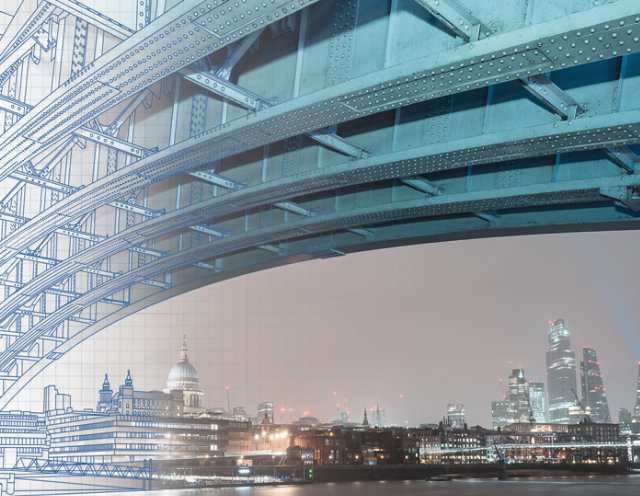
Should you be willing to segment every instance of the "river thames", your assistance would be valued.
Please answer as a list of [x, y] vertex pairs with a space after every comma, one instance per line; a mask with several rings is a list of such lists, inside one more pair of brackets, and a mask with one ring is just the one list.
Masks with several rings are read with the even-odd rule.
[[505, 481], [498, 481], [494, 479], [462, 479], [440, 482], [419, 480], [409, 481], [393, 481], [322, 483], [289, 486], [216, 488], [189, 489], [136, 492], [137, 495], [152, 496], [344, 496], [385, 496], [389, 495], [414, 496], [432, 495], [445, 496], [521, 496], [547, 494], [555, 496], [584, 496], [607, 495], [623, 496], [640, 494], [640, 474], [624, 476], [563, 477], [543, 478], [516, 478]]

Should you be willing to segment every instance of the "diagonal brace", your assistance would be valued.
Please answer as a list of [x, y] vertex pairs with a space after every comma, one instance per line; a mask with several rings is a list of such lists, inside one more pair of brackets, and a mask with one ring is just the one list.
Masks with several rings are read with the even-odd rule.
[[489, 28], [485, 26], [467, 9], [456, 0], [414, 0], [420, 5], [444, 24], [459, 37], [466, 42], [475, 41], [484, 36], [488, 36], [491, 32]]

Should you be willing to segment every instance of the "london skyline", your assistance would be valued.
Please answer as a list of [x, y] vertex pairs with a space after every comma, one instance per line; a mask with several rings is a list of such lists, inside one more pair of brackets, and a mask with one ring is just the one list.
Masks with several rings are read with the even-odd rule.
[[[305, 411], [327, 422], [338, 418], [347, 397], [352, 421], [360, 422], [363, 408], [378, 404], [386, 410], [389, 424], [436, 422], [446, 414], [446, 403], [465, 403], [469, 425], [490, 425], [491, 401], [501, 397], [498, 378], [507, 378], [512, 368], [524, 367], [528, 381], [547, 383], [544, 373], [549, 319], [563, 318], [571, 334], [571, 349], [579, 354], [585, 345], [597, 350], [613, 422], [620, 407], [634, 408], [637, 356], [632, 350], [638, 341], [637, 327], [640, 317], [631, 305], [630, 293], [635, 273], [618, 262], [632, 256], [634, 241], [640, 238], [635, 231], [505, 238], [443, 243], [384, 250], [289, 266], [224, 282], [155, 306], [122, 321], [73, 350], [68, 358], [48, 369], [29, 389], [54, 382], [72, 390], [76, 408], [92, 405], [105, 372], [117, 382], [122, 371], [131, 368], [138, 388], [162, 389], [171, 363], [175, 363], [183, 333], [188, 335], [191, 360], [199, 371], [207, 407], [226, 406], [225, 386], [230, 386], [232, 406], [244, 406], [250, 411], [262, 400], [271, 400], [286, 411], [283, 421], [294, 420]], [[439, 261], [429, 267], [423, 256]]]

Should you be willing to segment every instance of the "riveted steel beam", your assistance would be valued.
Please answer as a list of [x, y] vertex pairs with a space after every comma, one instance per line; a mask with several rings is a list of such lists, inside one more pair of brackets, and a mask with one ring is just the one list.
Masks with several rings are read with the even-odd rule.
[[196, 262], [192, 264], [192, 265], [196, 267], [201, 268], [217, 273], [218, 273], [222, 270], [219, 267], [213, 264], [202, 262]]
[[148, 89], [139, 93], [133, 98], [131, 100], [112, 122], [104, 131], [108, 136], [116, 136], [119, 130], [141, 104], [151, 95], [151, 91]]
[[[190, 277], [200, 277], [206, 271], [216, 273], [215, 270], [198, 264], [212, 265], [206, 260], [216, 257], [219, 262], [224, 255], [224, 270], [243, 261], [286, 259], [297, 253], [315, 256], [345, 253], [340, 244], [346, 238], [348, 243], [370, 243], [375, 236], [364, 234], [364, 241], [346, 233], [346, 230], [361, 235], [364, 226], [369, 233], [387, 232], [395, 223], [406, 223], [405, 219], [421, 219], [420, 223], [431, 222], [431, 212], [426, 217], [412, 217], [414, 210], [406, 211], [395, 220], [377, 210], [381, 203], [391, 201], [406, 206], [404, 201], [421, 196], [404, 187], [396, 187], [401, 178], [421, 178], [421, 175], [474, 165], [473, 187], [467, 180], [467, 194], [451, 211], [441, 204], [433, 216], [463, 218], [468, 224], [486, 232], [497, 228], [503, 229], [505, 222], [512, 219], [509, 210], [518, 210], [523, 215], [529, 206], [542, 207], [548, 205], [581, 205], [583, 201], [613, 206], [612, 199], [625, 207], [618, 210], [628, 211], [634, 207], [636, 184], [608, 182], [620, 172], [602, 159], [599, 152], [594, 160], [588, 162], [589, 170], [577, 172], [580, 178], [593, 176], [594, 181], [599, 181], [599, 189], [590, 188], [583, 195], [576, 191], [564, 191], [568, 203], [561, 203], [553, 195], [534, 192], [534, 198], [522, 195], [514, 202], [496, 193], [493, 198], [482, 201], [483, 187], [500, 187], [508, 197], [512, 193], [512, 184], [536, 185], [543, 175], [553, 176], [557, 182], [565, 182], [570, 175], [571, 158], [563, 156], [554, 168], [546, 159], [535, 160], [520, 169], [516, 163], [505, 164], [504, 166], [498, 163], [549, 154], [586, 150], [603, 147], [624, 147], [638, 142], [637, 115], [634, 121], [629, 114], [610, 114], [606, 102], [615, 101], [617, 90], [618, 108], [636, 108], [627, 102], [629, 90], [624, 93], [607, 83], [605, 90], [610, 93], [589, 110], [595, 117], [575, 119], [526, 129], [511, 127], [507, 132], [504, 125], [482, 125], [485, 134], [447, 142], [446, 129], [449, 124], [443, 123], [443, 130], [435, 134], [429, 128], [427, 141], [434, 145], [421, 146], [419, 122], [413, 121], [411, 113], [423, 106], [413, 107], [396, 120], [401, 139], [393, 141], [394, 152], [376, 157], [365, 157], [337, 164], [335, 155], [317, 153], [317, 164], [313, 162], [316, 150], [305, 146], [300, 150], [300, 167], [295, 168], [295, 176], [285, 159], [282, 163], [282, 177], [280, 177], [279, 145], [266, 149], [261, 163], [258, 157], [259, 151], [246, 153], [238, 161], [227, 160], [214, 167], [230, 177], [226, 193], [219, 196], [217, 188], [191, 181], [183, 182], [183, 178], [170, 179], [176, 174], [196, 167], [209, 166], [219, 160], [260, 146], [261, 139], [267, 145], [282, 138], [310, 132], [304, 126], [310, 122], [315, 125], [324, 118], [328, 125], [353, 120], [348, 133], [357, 136], [356, 141], [376, 142], [377, 135], [383, 137], [389, 128], [353, 129], [362, 122], [368, 125], [373, 119], [358, 119], [377, 112], [386, 105], [403, 106], [417, 95], [424, 100], [432, 97], [434, 93], [425, 96], [420, 89], [419, 61], [407, 62], [386, 73], [384, 80], [378, 78], [383, 70], [305, 95], [289, 102], [286, 101], [237, 120], [227, 120], [227, 105], [222, 105], [222, 125], [152, 157], [142, 158], [115, 173], [115, 168], [109, 169], [113, 174], [96, 183], [68, 193], [68, 197], [58, 201], [63, 191], [53, 189], [66, 180], [74, 184], [85, 183], [90, 174], [83, 174], [83, 178], [76, 176], [71, 181], [67, 177], [72, 162], [82, 151], [66, 157], [46, 178], [50, 183], [39, 185], [54, 192], [42, 191], [42, 204], [60, 203], [28, 221], [19, 221], [13, 227], [4, 223], [1, 228], [7, 234], [0, 256], [15, 254], [30, 254], [26, 251], [35, 242], [42, 246], [41, 236], [44, 233], [49, 247], [62, 241], [61, 247], [72, 246], [72, 252], [79, 250], [75, 263], [86, 264], [98, 260], [108, 261], [113, 254], [120, 254], [111, 261], [121, 268], [136, 257], [127, 256], [126, 251], [138, 246], [135, 243], [177, 250], [150, 262], [147, 257], [138, 257], [137, 267], [148, 271], [118, 275], [119, 282], [108, 287], [136, 296], [136, 294], [155, 294], [150, 288], [136, 288], [135, 285], [150, 279], [159, 289], [173, 290], [173, 283], [181, 284]], [[187, 196], [194, 197], [190, 192], [192, 188], [199, 191], [197, 205], [145, 219], [139, 225], [133, 225], [138, 218], [128, 215], [126, 220], [106, 208], [93, 213], [97, 207], [131, 197], [132, 192], [144, 191], [144, 205], [167, 206], [167, 189], [178, 185], [176, 199], [171, 198], [171, 208], [186, 204], [178, 189], [184, 186]], [[185, 251], [181, 238], [178, 240], [179, 228], [206, 225], [229, 226], [231, 234], [226, 238], [216, 238], [215, 244], [233, 240], [230, 244], [210, 246], [209, 253], [201, 252], [201, 258], [189, 258], [194, 253]], [[464, 66], [464, 72], [457, 71], [462, 55], [469, 55], [470, 46], [460, 47], [458, 42], [446, 41], [456, 44], [457, 49], [433, 56], [445, 71], [434, 76], [437, 79], [442, 74], [446, 77], [436, 83], [446, 83], [447, 76], [461, 85], [453, 89], [457, 93], [465, 82], [465, 76], [471, 76], [473, 83], [492, 86], [495, 81], [484, 82], [482, 77], [476, 78], [477, 65]], [[598, 50], [611, 50], [610, 57], [614, 57], [614, 49], [626, 49], [628, 40], [620, 30], [607, 38], [607, 31], [629, 21], [614, 17], [613, 12], [621, 13], [619, 5], [623, 5], [622, 12], [626, 8], [626, 1], [611, 8], [603, 6], [609, 25], [594, 26], [592, 35], [601, 28], [600, 36], [605, 41], [597, 46], [595, 56], [600, 55]], [[512, 92], [514, 85], [505, 85], [495, 91], [497, 105], [485, 108], [485, 124], [490, 116], [514, 116], [516, 103], [532, 109], [532, 104], [516, 91]], [[75, 242], [73, 244], [50, 235], [70, 225], [79, 234], [83, 228], [90, 231], [107, 216], [107, 221], [114, 221], [107, 229], [109, 238], [80, 240], [93, 243]], [[521, 39], [494, 45], [507, 54], [500, 58], [496, 50], [495, 58], [485, 60], [487, 67], [493, 60], [501, 77], [510, 70], [507, 66], [513, 56], [517, 65], [521, 51], [514, 41], [527, 41], [530, 31], [520, 31]], [[535, 45], [553, 68], [571, 65], [572, 52], [553, 59], [556, 50], [561, 51], [552, 40], [543, 40]], [[273, 205], [290, 202], [297, 206], [311, 206], [316, 214], [312, 219], [301, 213], [302, 217], [278, 214], [268, 208], [254, 208], [262, 205]], [[28, 286], [31, 290], [46, 286], [63, 274], [56, 264], [33, 278], [34, 285]], [[577, 45], [584, 39], [572, 21], [563, 27], [561, 49]], [[320, 217], [326, 220], [332, 210], [346, 218], [336, 222], [331, 229], [305, 222]], [[173, 78], [158, 85], [145, 109], [157, 98], [171, 97]], [[272, 227], [263, 239], [255, 238], [251, 244], [242, 242], [243, 231], [252, 232], [257, 226]], [[12, 177], [24, 183], [29, 180], [36, 184], [39, 173], [22, 161], [21, 167], [13, 170], [26, 175], [23, 178]], [[446, 184], [450, 193], [465, 189], [459, 173], [438, 174], [436, 177], [452, 177], [451, 183]], [[19, 198], [7, 207], [6, 215], [17, 220], [23, 206], [18, 203], [24, 200]], [[475, 115], [476, 106], [456, 111], [453, 103], [448, 107], [454, 118]], [[500, 217], [488, 226], [473, 216], [499, 213]], [[251, 88], [251, 80], [264, 68], [251, 69], [243, 81]], [[439, 195], [415, 188], [431, 196], [421, 198], [422, 202], [448, 196], [441, 190]], [[175, 91], [173, 113], [174, 114], [186, 92]], [[587, 82], [584, 87], [577, 88], [576, 95], [593, 90], [593, 84]], [[488, 54], [485, 43], [492, 39], [474, 42], [474, 47], [483, 46], [481, 53]], [[549, 122], [552, 119], [538, 109], [535, 110], [541, 116], [536, 122]], [[17, 126], [27, 122], [28, 113], [20, 119], [9, 117]], [[403, 84], [419, 83], [404, 95]], [[179, 270], [184, 264], [202, 268], [203, 270]], [[93, 180], [100, 177], [102, 171], [95, 165], [93, 170]], [[56, 259], [55, 250], [36, 252]], [[80, 82], [84, 72], [76, 71], [73, 84]], [[149, 115], [136, 115], [142, 119], [131, 119], [131, 125], [136, 125]], [[276, 247], [272, 250], [278, 257], [265, 253], [262, 247]], [[47, 316], [46, 326], [55, 325], [53, 314]], [[306, 251], [299, 250], [307, 241], [315, 241], [315, 248], [308, 244]], [[623, 81], [623, 70], [620, 70], [620, 85], [634, 82], [630, 79]], [[467, 95], [446, 100], [459, 104]], [[82, 269], [67, 264], [68, 274]], [[303, 71], [305, 66], [298, 60], [295, 72]], [[507, 74], [511, 79], [521, 79], [527, 75]], [[491, 167], [478, 170], [476, 182], [476, 166], [492, 164]], [[140, 136], [136, 130], [136, 139], [142, 143], [148, 136]], [[111, 234], [122, 229], [127, 233], [120, 237]], [[360, 217], [346, 220], [347, 215], [355, 212]], [[230, 108], [230, 115], [236, 117], [242, 113]], [[35, 139], [35, 148], [48, 145]], [[128, 141], [134, 141], [132, 127], [129, 131]], [[109, 267], [108, 262], [103, 265], [92, 263], [91, 267]], [[168, 180], [157, 186], [147, 187], [157, 181]], [[300, 74], [291, 75], [292, 80], [300, 81]], [[506, 101], [513, 92], [518, 100]], [[274, 222], [284, 222], [288, 226], [270, 225]], [[545, 52], [547, 41], [551, 48], [551, 54]], [[380, 140], [382, 149], [388, 149], [385, 141]], [[246, 184], [238, 182], [238, 178], [247, 178]], [[178, 116], [172, 115], [172, 122], [179, 122]], [[35, 188], [24, 189], [31, 196]], [[536, 26], [543, 31], [548, 23]], [[589, 48], [596, 42], [589, 37]], [[325, 233], [323, 238], [316, 238], [319, 233]], [[614, 46], [613, 40], [624, 42]], [[428, 119], [432, 110], [428, 103]], [[0, 155], [7, 149], [0, 146]], [[364, 188], [363, 183], [375, 183]], [[477, 129], [472, 125], [469, 129], [473, 132]], [[393, 73], [399, 67], [401, 74]], [[376, 87], [381, 80], [385, 85]], [[128, 264], [130, 270], [136, 262]], [[542, 67], [531, 69], [534, 73]], [[91, 72], [89, 65], [84, 70]], [[82, 301], [90, 305], [85, 297]], [[84, 154], [94, 151], [90, 148]], [[217, 262], [213, 267], [220, 268]]]
[[[61, 183], [36, 175], [19, 172], [13, 172], [10, 177], [17, 180], [68, 195], [78, 190], [78, 188]], [[164, 210], [153, 210], [133, 203], [118, 201], [111, 201], [108, 205], [118, 209], [123, 210], [141, 215], [145, 217], [153, 218], [163, 214]], [[30, 220], [23, 217], [16, 216], [11, 219], [4, 219], [23, 224]]]
[[314, 214], [312, 210], [303, 207], [291, 201], [284, 202], [277, 202], [273, 204], [276, 207], [285, 211], [293, 213], [304, 216], [311, 216]]
[[155, 152], [153, 150], [147, 149], [114, 137], [96, 130], [83, 127], [73, 132], [73, 134], [79, 137], [87, 139], [91, 141], [114, 149], [125, 153], [137, 158], [142, 158], [150, 155]]
[[[325, 118], [332, 113], [328, 110], [334, 106], [339, 115], [332, 115], [331, 121], [349, 118], [349, 108], [357, 110], [351, 116], [362, 115], [366, 108], [367, 113], [376, 110], [382, 110], [405, 103], [410, 103], [416, 99], [423, 99], [453, 92], [452, 87], [446, 88], [445, 83], [448, 79], [447, 72], [444, 68], [436, 69], [439, 65], [429, 58], [429, 62], [434, 68], [420, 80], [421, 73], [410, 72], [409, 66], [415, 71], [419, 62], [412, 62], [405, 68], [408, 73], [413, 74], [406, 83], [406, 78], [398, 78], [398, 73], [394, 70], [393, 81], [388, 84], [380, 83], [379, 90], [374, 91], [376, 97], [383, 97], [383, 92], [390, 91], [398, 95], [402, 86], [409, 86], [408, 91], [416, 85], [419, 92], [420, 84], [429, 82], [434, 79], [433, 92], [427, 90], [432, 86], [426, 85], [427, 92], [418, 97], [412, 97], [407, 100], [401, 98], [374, 108], [370, 106], [361, 106], [358, 102], [372, 92], [361, 89], [358, 94], [348, 93], [348, 88], [362, 86], [362, 81], [353, 80], [296, 100], [296, 104], [283, 104], [263, 111], [248, 117], [249, 123], [232, 123], [221, 128], [215, 129], [180, 144], [177, 148], [173, 148], [178, 155], [173, 155], [169, 160], [173, 165], [170, 171], [163, 167], [158, 167], [153, 170], [145, 171], [145, 177], [159, 179], [173, 172], [177, 172], [184, 169], [178, 164], [182, 163], [185, 168], [202, 165], [206, 162], [202, 154], [206, 148], [207, 152], [206, 161], [210, 161], [212, 152], [217, 159], [240, 151], [258, 146], [267, 134], [261, 131], [261, 126], [268, 126], [276, 135], [271, 139], [276, 139], [303, 131], [310, 121], [311, 128], [319, 124], [330, 124], [326, 121], [320, 123], [316, 119]], [[497, 45], [496, 39], [503, 48], [500, 52], [515, 53], [508, 60], [512, 57], [517, 61], [517, 57], [528, 53], [540, 55], [540, 60], [544, 67], [539, 69], [545, 71], [555, 65], [554, 56], [548, 58], [543, 54], [547, 52], [543, 47], [553, 45], [554, 36], [540, 37], [540, 32], [545, 30], [549, 33], [557, 29], [555, 36], [565, 33], [578, 41], [584, 31], [566, 31], [567, 24], [554, 21], [536, 26], [535, 37], [533, 28], [525, 28], [519, 31], [518, 42], [531, 33], [531, 45], [514, 44], [515, 48], [505, 50], [502, 42], [511, 40], [511, 33], [494, 37], [475, 44], [473, 48], [465, 47], [463, 51], [467, 50], [477, 52], [478, 58], [474, 63], [485, 66], [491, 71], [491, 64], [499, 64], [500, 61], [492, 62], [491, 51], [492, 43]], [[604, 33], [610, 36], [617, 33], [612, 33], [612, 26], [619, 26], [621, 21], [626, 26], [632, 26], [628, 30], [633, 34], [637, 25], [633, 17], [622, 19], [615, 23], [607, 24], [601, 23], [591, 24], [595, 21], [594, 14], [589, 12], [582, 17], [571, 17], [569, 25], [573, 26], [577, 25], [591, 36], [591, 28], [594, 36]], [[613, 16], [621, 13], [620, 7], [624, 5], [624, 11], [629, 4], [625, 2], [617, 2], [614, 10], [609, 10], [608, 6], [598, 10], [598, 20], [609, 11]], [[521, 68], [514, 61], [515, 67], [508, 63], [497, 78], [498, 82], [507, 79], [512, 76], [504, 76], [505, 72], [516, 71], [513, 76], [520, 75]], [[464, 83], [459, 89], [464, 89], [496, 82], [494, 78], [487, 78], [482, 77], [475, 83]], [[452, 73], [457, 74], [459, 64], [451, 64], [452, 58], [465, 59], [458, 52], [453, 55], [449, 54], [445, 57], [451, 59], [448, 67], [456, 67]], [[307, 115], [303, 109], [307, 109], [310, 113], [311, 118], [297, 121], [292, 117], [301, 113]], [[612, 57], [614, 50], [603, 48], [597, 57]], [[378, 78], [384, 80], [383, 74], [392, 77], [392, 72], [383, 71], [376, 76], [367, 76], [368, 81]], [[586, 57], [574, 58], [576, 64], [587, 62], [587, 58], [593, 60], [590, 56]], [[628, 36], [625, 30], [620, 35], [625, 44]], [[629, 42], [634, 46], [628, 50], [636, 50], [632, 37]], [[286, 119], [287, 123], [278, 134], [282, 125], [275, 123], [283, 123]], [[256, 132], [262, 132], [261, 138], [256, 137]], [[526, 46], [538, 47], [532, 48], [527, 53]], [[481, 53], [485, 53], [484, 63]], [[436, 78], [436, 74], [442, 75], [442, 83], [440, 76]], [[339, 105], [346, 102], [347, 107]], [[481, 46], [484, 50], [479, 50], [477, 46]], [[517, 47], [525, 51], [521, 53]], [[560, 66], [566, 62], [559, 62]], [[458, 83], [450, 82], [454, 86]], [[305, 107], [305, 103], [311, 105]], [[164, 175], [158, 173], [164, 171]], [[434, 75], [430, 77], [432, 71]], [[443, 89], [439, 89], [442, 84]]]
[[[503, 217], [498, 228], [485, 223], [474, 223], [467, 217], [459, 217], [455, 223], [453, 233], [450, 224], [411, 221], [405, 227], [411, 234], [403, 242], [429, 242], [474, 237], [489, 232], [493, 235], [533, 232], [546, 232], [560, 227], [568, 230], [607, 229], [611, 224], [615, 224], [620, 228], [637, 228], [640, 224], [636, 217], [617, 209], [611, 209], [607, 202], [601, 202], [599, 208], [579, 206], [557, 210], [551, 210], [542, 215], [538, 209], [533, 217], [525, 212], [517, 215]], [[6, 375], [13, 383], [0, 398], [0, 405], [5, 405], [34, 377], [47, 366], [84, 340], [102, 329], [126, 316], [177, 295], [228, 278], [289, 263], [293, 263], [313, 259], [315, 254], [307, 253], [305, 246], [301, 246], [282, 257], [268, 257], [258, 262], [220, 273], [215, 273], [189, 281], [181, 285], [145, 297], [104, 317], [93, 325], [86, 327], [59, 344], [52, 352], [28, 369], [19, 377]], [[397, 238], [403, 227], [400, 225], [396, 227], [392, 226], [379, 230], [375, 237], [358, 239], [350, 237], [333, 246], [340, 252], [345, 253], [387, 246], [394, 246], [403, 241]], [[584, 217], [585, 211], [589, 217]], [[589, 223], [583, 222], [588, 218]]]
[[470, 213], [477, 217], [493, 225], [494, 224], [498, 221], [499, 217], [495, 212], [483, 211], [477, 210], [475, 210]]
[[0, 110], [3, 110], [17, 116], [23, 116], [27, 113], [30, 108], [31, 107], [15, 99], [2, 95], [0, 95]]
[[94, 9], [77, 0], [47, 0], [47, 2], [58, 7], [63, 10], [89, 23], [119, 39], [125, 39], [131, 36], [135, 31], [121, 23], [116, 21], [105, 14]]
[[[192, 68], [188, 68], [181, 71], [181, 73], [186, 79], [199, 86], [230, 101], [250, 110], [255, 111], [273, 106], [272, 102], [252, 92], [230, 82], [209, 72], [201, 71]], [[353, 144], [336, 134], [325, 129], [311, 131], [306, 133], [310, 138], [327, 147], [353, 158], [361, 158], [368, 156], [368, 152], [361, 147]]]
[[[155, 228], [145, 223], [125, 232], [131, 244], [139, 244], [166, 230], [164, 222], [169, 223], [173, 230], [194, 225], [194, 219], [208, 219], [211, 211], [221, 216], [256, 204], [271, 203], [278, 198], [352, 184], [356, 184], [366, 176], [371, 182], [409, 174], [418, 174], [477, 164], [505, 161], [520, 157], [544, 155], [551, 149], [561, 152], [598, 148], [607, 143], [637, 139], [640, 125], [634, 112], [576, 120], [571, 126], [568, 122], [546, 125], [508, 133], [502, 136], [492, 135], [459, 140], [455, 145], [447, 143], [429, 146], [343, 164], [300, 177], [233, 191], [221, 197], [211, 199], [153, 220]], [[121, 250], [129, 244], [119, 245], [122, 234], [109, 237], [108, 244], [113, 247], [96, 247], [96, 254], [113, 253]], [[46, 216], [40, 225], [51, 222], [50, 216]]]
[[258, 39], [264, 30], [265, 28], [255, 31], [238, 42], [229, 55], [216, 71], [216, 75], [224, 80], [229, 80], [232, 70], [249, 49]]
[[[299, 189], [278, 190], [280, 182], [258, 186], [257, 190], [266, 204], [302, 193], [360, 183], [366, 176], [368, 183], [394, 177], [405, 177], [485, 163], [500, 162], [555, 153], [563, 153], [636, 143], [640, 135], [640, 120], [636, 111], [625, 112], [561, 122], [516, 130], [501, 134], [484, 135], [410, 149], [348, 162], [302, 175], [296, 179]], [[139, 181], [141, 174], [148, 174], [150, 184], [168, 159], [181, 170], [210, 160], [210, 154], [200, 155], [200, 147], [190, 146], [188, 141], [139, 161], [109, 177], [101, 179], [68, 197], [19, 228], [0, 247], [0, 262], [6, 262], [15, 252], [25, 250], [36, 238], [68, 223], [70, 215], [78, 216], [94, 210], [112, 195], [123, 196], [132, 191], [118, 185], [127, 184], [133, 178]], [[207, 202], [223, 202], [230, 210], [245, 207], [244, 195], [256, 189], [240, 188], [220, 197], [202, 202], [202, 207], [211, 205]], [[289, 180], [283, 180], [282, 184], [288, 184]]]
[[406, 219], [431, 217], [489, 211], [496, 209], [511, 209], [570, 204], [588, 204], [604, 200], [601, 192], [601, 188], [636, 188], [640, 186], [640, 175], [627, 175], [617, 177], [558, 182], [456, 194], [424, 197], [418, 200], [384, 204], [314, 217], [302, 217], [297, 222], [286, 222], [279, 226], [273, 226], [220, 239], [170, 255], [165, 258], [134, 269], [90, 291], [71, 303], [51, 314], [24, 333], [0, 355], [0, 370], [6, 370], [20, 352], [63, 321], [77, 314], [84, 308], [103, 298], [132, 285], [189, 264], [196, 263], [233, 250], [244, 250], [253, 247], [274, 252], [280, 256], [285, 254], [283, 248], [270, 244], [273, 239], [281, 240], [338, 230], [355, 228], [363, 224], [382, 224]]
[[413, 188], [426, 194], [432, 195], [436, 195], [439, 193], [439, 189], [437, 185], [432, 182], [420, 177], [413, 176], [415, 177], [409, 177], [401, 178], [402, 182]]
[[[45, 257], [21, 253], [17, 255], [17, 258], [25, 261], [52, 266], [62, 263], [63, 261]], [[111, 271], [95, 268], [88, 265], [81, 265], [79, 271], [109, 278], [114, 278], [118, 276], [118, 274]], [[171, 287], [167, 283], [151, 280], [144, 280], [140, 283], [153, 286], [164, 287], [162, 288]], [[82, 294], [76, 294], [76, 298]]]
[[238, 189], [242, 187], [242, 184], [231, 180], [217, 174], [212, 171], [197, 171], [193, 172], [189, 172], [189, 175], [218, 186], [220, 186], [230, 190]]
[[472, 13], [456, 0], [415, 0], [417, 4], [425, 9], [439, 20], [458, 36], [467, 42], [471, 41], [475, 41], [484, 36], [485, 37], [491, 35], [491, 30], [480, 22]]
[[205, 234], [211, 236], [218, 238], [228, 237], [231, 233], [227, 231], [215, 228], [211, 226], [199, 225], [194, 225], [189, 227], [191, 230]]
[[361, 147], [356, 145], [332, 132], [325, 129], [310, 131], [307, 135], [314, 140], [327, 147], [355, 159], [364, 158], [370, 155], [368, 151]]
[[278, 246], [271, 244], [264, 244], [262, 245], [258, 245], [258, 248], [275, 254], [279, 256], [280, 256], [284, 255], [286, 251], [282, 248]]
[[19, 6], [11, 21], [5, 28], [0, 43], [0, 61], [6, 60], [8, 56], [14, 53], [23, 45], [25, 41], [37, 35], [44, 23], [48, 21], [50, 15], [54, 13], [55, 9], [54, 5], [50, 2], [38, 2], [34, 0], [26, 0], [19, 3]]
[[556, 113], [565, 119], [572, 119], [576, 117], [576, 113], [581, 109], [578, 103], [554, 83], [544, 74], [539, 74], [525, 77], [521, 79], [525, 89], [542, 101]]
[[369, 230], [370, 229], [356, 228], [348, 228], [350, 229], [345, 229], [348, 231], [363, 237], [366, 238], [373, 236], [373, 231]]
[[24, 173], [17, 171], [10, 175], [11, 178], [44, 188], [59, 192], [67, 195], [72, 193], [77, 190], [77, 188], [37, 175]]
[[605, 151], [611, 160], [629, 173], [633, 173], [640, 162], [640, 157], [626, 146], [618, 146], [616, 147], [606, 147]]
[[208, 72], [198, 71], [192, 68], [187, 68], [180, 71], [185, 79], [203, 88], [245, 108], [256, 111], [268, 103], [265, 99], [235, 84], [229, 82], [221, 77]]
[[631, 186], [604, 186], [600, 188], [599, 193], [603, 196], [617, 201], [634, 211], [640, 211], [640, 196], [637, 191], [637, 186], [633, 185]]
[[150, 209], [133, 203], [117, 201], [109, 202], [109, 205], [119, 209], [134, 213], [150, 218], [157, 217], [165, 213], [163, 211]]
[[[85, 67], [80, 72], [42, 100], [14, 126], [0, 137], [0, 181], [28, 159], [66, 136], [87, 122], [165, 77], [185, 67], [207, 55], [283, 17], [294, 13], [319, 0], [275, 0], [269, 3], [258, 0], [249, 0], [231, 5], [199, 0], [184, 0], [179, 7], [170, 10]], [[227, 21], [220, 25], [217, 20], [222, 14]], [[172, 59], [162, 55], [168, 48]], [[64, 0], [70, 6], [76, 0]]]
[[[215, 128], [158, 153], [162, 158], [153, 169], [145, 167], [144, 175], [151, 182], [188, 168], [194, 168], [216, 159], [223, 158], [279, 139], [324, 127], [331, 124], [422, 100], [520, 77], [531, 71], [545, 72], [566, 60], [577, 65], [594, 59], [590, 56], [564, 57], [562, 62], [558, 56], [551, 54], [552, 41], [566, 33], [568, 43], [560, 55], [572, 54], [569, 40], [580, 40], [585, 31], [589, 37], [601, 35], [622, 37], [628, 49], [634, 51], [640, 49], [640, 44], [633, 41], [633, 33], [640, 34], [640, 27], [633, 16], [616, 18], [611, 24], [595, 23], [595, 15], [590, 11], [580, 17], [569, 17], [570, 23], [553, 21], [521, 30], [487, 39], [453, 53], [442, 55], [445, 60], [429, 58], [412, 62], [344, 83], [250, 115], [246, 118]], [[626, 2], [617, 2], [613, 11], [606, 6], [598, 9], [598, 22], [608, 12], [617, 15], [631, 5]], [[612, 57], [615, 50], [603, 48], [597, 56]], [[567, 25], [578, 26], [580, 30], [565, 31]], [[533, 57], [530, 65], [527, 61], [529, 56]], [[148, 163], [140, 161], [140, 168]], [[618, 34], [620, 22], [624, 24]], [[466, 77], [473, 73], [471, 81]], [[379, 82], [367, 87], [373, 81]], [[514, 54], [505, 56], [501, 53]]]

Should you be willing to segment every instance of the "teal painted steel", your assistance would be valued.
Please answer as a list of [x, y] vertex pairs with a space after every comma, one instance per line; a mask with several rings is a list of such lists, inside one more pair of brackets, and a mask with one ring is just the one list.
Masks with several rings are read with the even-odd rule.
[[24, 0], [6, 15], [0, 46], [0, 112], [4, 118], [0, 138], [0, 312], [0, 406], [4, 406], [31, 378], [74, 346], [111, 323], [153, 303], [223, 279], [279, 265], [402, 244], [542, 232], [639, 228], [640, 175], [636, 174], [640, 146], [640, 7], [635, 0], [601, 1], [503, 0], [413, 0], [143, 1], [128, 19], [110, 17], [127, 9], [94, 8], [78, 0], [40, 3]]

